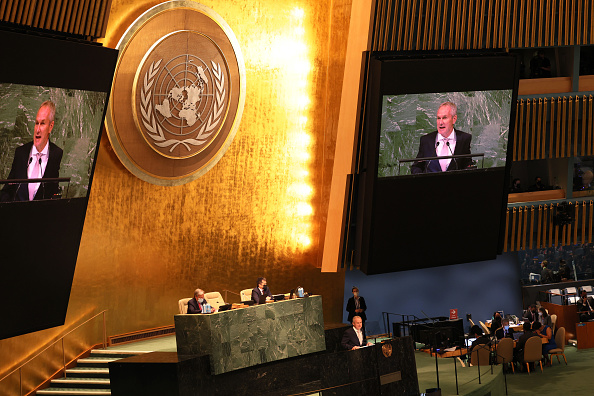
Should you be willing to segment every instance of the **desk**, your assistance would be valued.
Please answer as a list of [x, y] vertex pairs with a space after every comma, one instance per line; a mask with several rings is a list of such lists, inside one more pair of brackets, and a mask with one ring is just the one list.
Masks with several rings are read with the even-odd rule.
[[564, 327], [566, 331], [566, 338], [565, 342], [567, 343], [568, 340], [574, 338], [576, 333], [576, 323], [579, 317], [577, 314], [577, 305], [562, 305], [554, 304], [547, 302], [541, 302], [541, 306], [547, 309], [549, 315], [556, 314], [557, 318], [555, 329], [559, 329], [560, 327]]
[[578, 349], [585, 349], [594, 347], [594, 322], [585, 322], [576, 324], [577, 346]]
[[219, 374], [264, 363], [326, 350], [321, 296], [312, 296], [307, 298], [294, 299], [209, 314], [196, 314], [174, 315], [178, 355], [209, 355], [212, 374]]

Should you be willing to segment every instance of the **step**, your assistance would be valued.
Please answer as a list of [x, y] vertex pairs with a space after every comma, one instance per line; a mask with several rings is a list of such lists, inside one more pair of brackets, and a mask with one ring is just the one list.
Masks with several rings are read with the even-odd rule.
[[72, 377], [63, 378], [55, 379], [51, 381], [51, 387], [62, 388], [74, 388], [83, 389], [81, 388], [90, 389], [110, 389], [110, 382], [109, 378], [94, 378]]
[[45, 389], [36, 391], [36, 395], [72, 396], [98, 396], [111, 395], [111, 391], [108, 389], [95, 389], [91, 390], [87, 389], [63, 388], [49, 388]]
[[119, 360], [119, 358], [101, 357], [90, 357], [77, 360], [77, 367], [102, 367], [107, 368], [109, 363], [115, 361]]
[[90, 357], [118, 358], [119, 359], [134, 356], [151, 352], [152, 351], [141, 351], [119, 350], [99, 349], [95, 349], [91, 351]]
[[109, 368], [85, 367], [77, 367], [66, 370], [66, 376], [70, 377], [95, 378], [109, 378]]

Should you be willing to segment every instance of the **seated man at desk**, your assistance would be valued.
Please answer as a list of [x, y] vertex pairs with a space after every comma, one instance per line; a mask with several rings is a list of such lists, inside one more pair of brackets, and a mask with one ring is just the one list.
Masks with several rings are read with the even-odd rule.
[[521, 362], [523, 359], [524, 348], [527, 340], [532, 337], [538, 334], [532, 331], [532, 324], [528, 321], [523, 322], [523, 333], [518, 339], [516, 345], [514, 349], [514, 362]]
[[269, 288], [268, 289], [266, 278], [260, 276], [257, 280], [257, 287], [252, 290], [252, 295], [251, 299], [257, 304], [266, 303], [266, 301], [270, 301], [272, 298], [272, 294]]
[[[204, 308], [208, 301], [204, 297], [204, 291], [201, 289], [196, 289], [194, 293], [194, 298], [188, 301], [188, 307], [187, 314], [199, 314], [203, 313]], [[212, 313], [216, 312], [216, 308], [212, 307], [210, 312]]]
[[366, 341], [365, 333], [364, 335], [362, 328], [363, 323], [361, 317], [357, 316], [353, 316], [353, 328], [348, 328], [343, 334], [342, 338], [341, 343], [344, 349], [351, 350], [359, 349], [363, 346], [369, 346], [374, 345]]
[[513, 338], [514, 332], [514, 331], [509, 325], [509, 319], [505, 318], [502, 322], [502, 326], [496, 330], [495, 329], [495, 334], [497, 339], [509, 338]]
[[585, 322], [589, 320], [594, 319], [594, 304], [591, 297], [587, 297], [587, 291], [582, 289], [580, 297], [577, 301], [578, 310], [580, 313], [580, 321]]

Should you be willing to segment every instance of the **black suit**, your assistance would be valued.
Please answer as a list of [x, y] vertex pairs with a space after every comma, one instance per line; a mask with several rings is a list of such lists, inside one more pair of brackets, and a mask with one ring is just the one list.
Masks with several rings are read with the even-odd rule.
[[264, 293], [260, 292], [260, 289], [257, 287], [252, 290], [252, 301], [253, 301], [258, 304], [263, 303], [265, 303], [266, 299], [267, 296], [272, 298], [272, 295], [270, 289], [266, 286], [264, 286]]
[[350, 350], [355, 346], [359, 346], [359, 347], [367, 345], [365, 334], [363, 331], [363, 343], [361, 344], [353, 327], [349, 327], [344, 333], [341, 342], [341, 344], [345, 350], [346, 349]]
[[[14, 157], [11, 169], [7, 179], [28, 179], [27, 171], [29, 166], [34, 166], [29, 162], [31, 150], [34, 142], [29, 142], [15, 149]], [[44, 179], [49, 178], [58, 178], [60, 166], [63, 154], [62, 149], [49, 141], [49, 148], [48, 161], [43, 176]], [[24, 183], [19, 184], [6, 184], [0, 194], [0, 201], [29, 201], [29, 195], [28, 185]], [[33, 200], [50, 199], [59, 191], [57, 182], [51, 183], [41, 183]]]
[[205, 298], [202, 304], [197, 301], [196, 298], [192, 298], [192, 299], [188, 301], [188, 305], [187, 314], [197, 314], [202, 313], [202, 309], [203, 305], [207, 303], [206, 299]]
[[[434, 157], [438, 156], [436, 146], [437, 130], [428, 134], [421, 136], [418, 153], [416, 158]], [[456, 136], [456, 143], [453, 155], [471, 154], [470, 148], [472, 135], [454, 129]], [[415, 161], [411, 166], [411, 173], [415, 174], [437, 172], [442, 172], [438, 159], [429, 161]], [[452, 159], [446, 171], [465, 169], [472, 164], [472, 159], [470, 158], [462, 158]]]
[[348, 302], [347, 303], [346, 309], [349, 314], [348, 317], [348, 322], [352, 324], [353, 317], [356, 316], [360, 316], [363, 322], [367, 321], [366, 320], [366, 316], [365, 311], [367, 309], [365, 301], [363, 297], [359, 296], [359, 308], [364, 310], [362, 311], [364, 312], [357, 313], [355, 312], [356, 306], [354, 297], [349, 298]]
[[580, 314], [580, 321], [583, 322], [587, 321], [594, 318], [594, 313], [590, 311], [594, 310], [594, 302], [592, 298], [591, 297], [587, 297], [585, 302], [584, 299], [580, 297], [576, 302], [576, 303], [578, 307], [578, 311], [583, 312], [585, 312]]
[[514, 330], [510, 328], [509, 328], [507, 332], [507, 334], [505, 334], [504, 329], [501, 327], [495, 331], [495, 335], [497, 339], [508, 338], [512, 338], [513, 340]]

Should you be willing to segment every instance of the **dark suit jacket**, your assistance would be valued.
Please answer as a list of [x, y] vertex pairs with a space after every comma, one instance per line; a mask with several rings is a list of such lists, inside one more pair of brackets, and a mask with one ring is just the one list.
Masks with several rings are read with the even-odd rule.
[[[7, 179], [28, 179], [27, 171], [28, 165], [33, 166], [29, 162], [30, 154], [33, 142], [29, 142], [15, 149], [15, 152], [11, 170]], [[58, 178], [63, 152], [61, 148], [49, 141], [49, 155], [47, 165], [42, 178]], [[29, 201], [28, 185], [25, 182], [20, 184], [6, 184], [0, 194], [0, 201]], [[33, 200], [50, 199], [59, 192], [58, 183], [42, 183], [39, 188]]]
[[[416, 158], [434, 157], [438, 155], [436, 149], [436, 137], [438, 132], [436, 131], [424, 135], [420, 139], [419, 150]], [[453, 155], [471, 154], [470, 149], [472, 135], [454, 129], [456, 136], [456, 145]], [[413, 162], [410, 173], [415, 174], [435, 172], [441, 172], [441, 168], [439, 164], [439, 160], [433, 160], [429, 161], [419, 161]], [[452, 159], [446, 171], [465, 169], [472, 164], [472, 158], [459, 158], [457, 159]]]
[[342, 347], [345, 349], [351, 350], [354, 346], [363, 346], [367, 344], [365, 335], [363, 332], [363, 344], [359, 343], [359, 340], [355, 332], [353, 327], [349, 327], [343, 334], [343, 335], [341, 342]]
[[263, 294], [261, 293], [259, 288], [257, 287], [252, 290], [252, 301], [254, 301], [258, 304], [259, 304], [261, 300], [263, 304], [264, 302], [265, 304], [266, 296], [272, 297], [272, 294], [269, 288], [266, 285], [266, 287]]
[[364, 311], [360, 313], [355, 313], [356, 306], [354, 297], [349, 298], [346, 308], [347, 312], [349, 312], [348, 318], [348, 322], [352, 324], [353, 317], [356, 316], [360, 316], [363, 322], [366, 321], [366, 316], [365, 311], [367, 307], [365, 301], [363, 297], [359, 296], [359, 298], [360, 308]]
[[500, 328], [496, 330], [495, 333], [497, 339], [508, 338], [513, 338], [514, 332], [514, 330], [510, 328], [509, 328], [506, 336], [504, 338], [504, 329], [502, 328]]
[[206, 299], [204, 299], [204, 303], [200, 304], [196, 299], [197, 298], [192, 298], [192, 299], [188, 301], [188, 308], [187, 313], [190, 314], [195, 314], [202, 313], [202, 305], [207, 303]]

